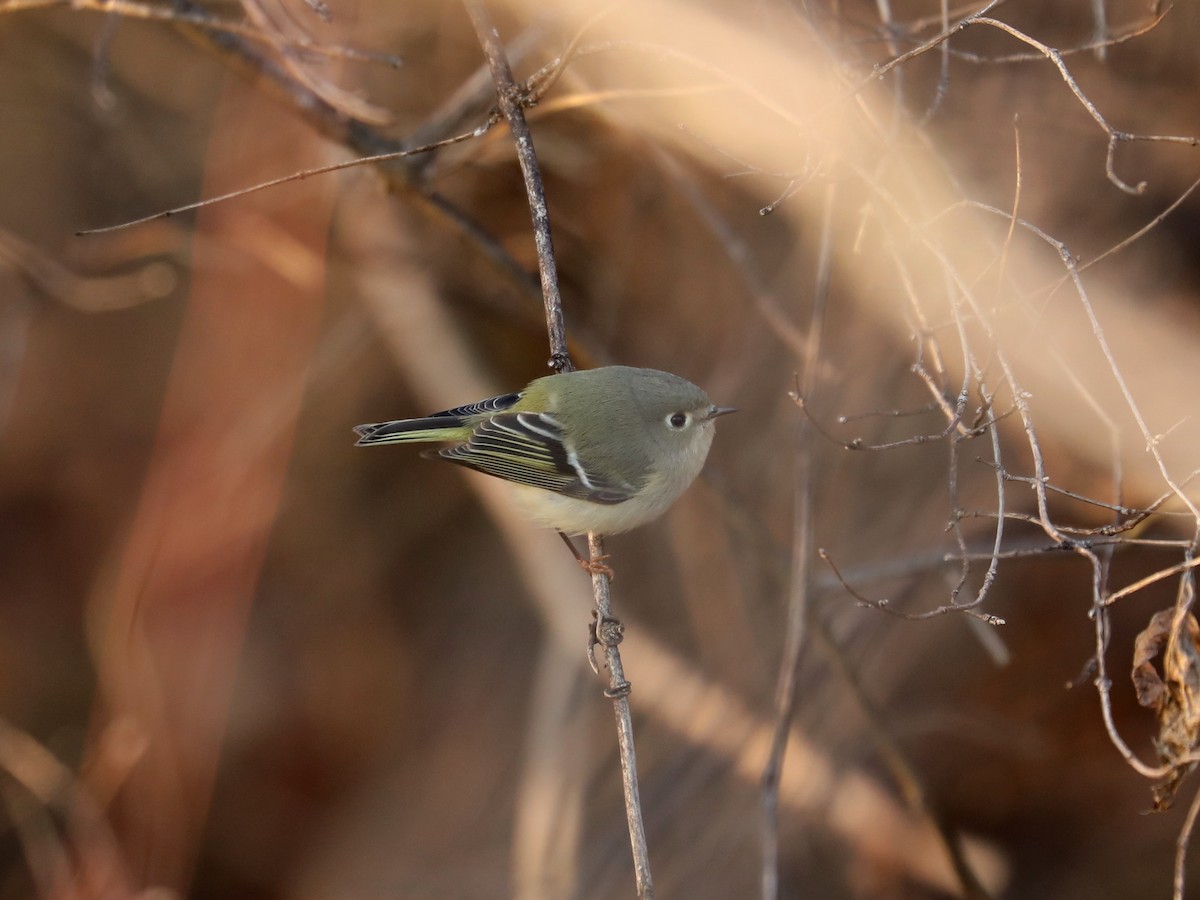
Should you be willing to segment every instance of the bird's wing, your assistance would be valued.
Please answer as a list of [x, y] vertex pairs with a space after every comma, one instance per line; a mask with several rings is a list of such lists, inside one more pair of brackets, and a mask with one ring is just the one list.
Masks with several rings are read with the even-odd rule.
[[[470, 418], [482, 414], [489, 414], [506, 410], [516, 404], [522, 395], [518, 393], [511, 393], [435, 413], [421, 418], [396, 420], [355, 426], [354, 430], [359, 436], [358, 444], [463, 440], [468, 436]], [[455, 429], [462, 429], [462, 433], [455, 433]]]
[[502, 412], [509, 409], [517, 403], [523, 395], [519, 393], [510, 393], [432, 414], [426, 418], [435, 418], [450, 417], [462, 419], [484, 413], [493, 413]]
[[548, 414], [522, 412], [497, 414], [477, 426], [466, 442], [437, 452], [439, 457], [514, 482], [541, 488], [575, 498], [603, 504], [618, 504], [631, 498], [637, 487], [587, 471], [567, 441], [561, 424]]

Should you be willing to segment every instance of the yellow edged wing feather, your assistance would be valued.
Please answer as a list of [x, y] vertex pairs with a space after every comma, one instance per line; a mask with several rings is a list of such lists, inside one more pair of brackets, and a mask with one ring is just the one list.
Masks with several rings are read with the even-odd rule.
[[499, 413], [477, 425], [466, 442], [437, 452], [442, 458], [507, 480], [602, 504], [615, 504], [625, 502], [636, 493], [636, 486], [604, 479], [585, 469], [566, 440], [561, 425], [548, 414], [520, 413]]

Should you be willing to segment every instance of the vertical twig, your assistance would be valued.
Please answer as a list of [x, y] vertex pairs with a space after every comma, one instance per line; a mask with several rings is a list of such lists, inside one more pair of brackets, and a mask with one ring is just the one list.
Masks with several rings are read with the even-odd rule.
[[1184, 892], [1186, 880], [1186, 862], [1187, 852], [1198, 816], [1200, 816], [1200, 793], [1196, 793], [1191, 803], [1183, 825], [1177, 838], [1173, 883], [1172, 900], [1184, 900]]
[[466, 8], [486, 56], [496, 89], [500, 109], [510, 127], [530, 204], [551, 354], [550, 365], [558, 372], [572, 371], [574, 367], [569, 356], [546, 198], [531, 134], [523, 109], [524, 90], [515, 80], [495, 26], [482, 0], [464, 0]]
[[[499, 105], [512, 133], [530, 204], [551, 354], [550, 365], [559, 373], [573, 371], [574, 367], [569, 357], [546, 199], [530, 131], [523, 112], [524, 88], [515, 81], [496, 28], [482, 0], [463, 0], [486, 56], [496, 88]], [[594, 600], [594, 640], [603, 647], [609, 674], [609, 689], [604, 693], [613, 701], [616, 720], [624, 797], [634, 865], [637, 893], [640, 900], [653, 900], [653, 890], [637, 778], [635, 746], [629, 700], [630, 684], [625, 680], [618, 646], [623, 636], [623, 624], [611, 615], [609, 576], [598, 571], [592, 577]], [[591, 532], [588, 537], [590, 555], [594, 562], [605, 556], [602, 536]]]
[[[811, 462], [805, 446], [809, 429], [807, 419], [801, 419], [796, 458], [795, 519], [792, 554], [793, 566], [784, 648], [775, 695], [775, 719], [769, 758], [762, 774], [762, 835], [761, 886], [763, 900], [776, 900], [779, 894], [778, 800], [782, 769], [793, 717], [808, 611], [809, 562], [812, 548], [811, 520], [813, 485]], [[812, 314], [802, 369], [797, 387], [801, 398], [810, 396], [815, 378], [829, 290], [832, 259], [832, 212], [835, 204], [836, 187], [831, 185], [826, 193]]]
[[[622, 783], [635, 870], [638, 897], [642, 900], [650, 900], [653, 896], [647, 846], [641, 811], [631, 713], [628, 697], [631, 689], [629, 682], [625, 680], [618, 646], [623, 637], [623, 624], [611, 615], [610, 579], [606, 573], [594, 572], [592, 578], [595, 606], [595, 640], [604, 650], [605, 660], [609, 673], [609, 687], [604, 694], [613, 701], [622, 771]], [[588, 536], [589, 553], [594, 561], [605, 556], [602, 536], [591, 532]]]

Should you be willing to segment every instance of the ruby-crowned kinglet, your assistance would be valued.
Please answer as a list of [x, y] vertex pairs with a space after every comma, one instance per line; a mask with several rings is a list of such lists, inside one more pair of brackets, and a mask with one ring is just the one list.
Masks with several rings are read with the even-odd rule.
[[540, 377], [520, 391], [419, 418], [356, 426], [359, 444], [454, 441], [454, 445], [435, 452], [437, 456], [514, 483], [518, 502], [533, 519], [566, 534], [623, 532], [649, 522], [666, 511], [699, 474], [711, 445], [715, 418], [736, 410], [713, 405], [702, 389], [673, 374], [650, 369], [612, 366]]

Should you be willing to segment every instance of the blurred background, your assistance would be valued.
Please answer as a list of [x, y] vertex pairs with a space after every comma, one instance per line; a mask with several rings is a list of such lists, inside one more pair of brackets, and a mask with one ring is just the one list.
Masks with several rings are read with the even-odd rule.
[[[741, 413], [721, 421], [704, 476], [659, 523], [610, 540], [654, 879], [659, 897], [760, 897], [763, 775], [790, 608], [804, 604], [797, 696], [779, 798], [780, 897], [1168, 897], [1193, 786], [1185, 779], [1174, 807], [1148, 816], [1155, 781], [1123, 759], [1113, 734], [1149, 769], [1157, 765], [1155, 712], [1139, 706], [1129, 677], [1136, 638], [1156, 611], [1190, 604], [1190, 568], [1120, 598], [1098, 621], [1094, 599], [1193, 558], [1200, 276], [1195, 186], [1200, 157], [1185, 140], [1110, 143], [1111, 134], [1198, 136], [1200, 13], [1133, 2], [1005, 2], [945, 43], [931, 40], [971, 10], [927, 2], [492, 4], [519, 79], [571, 54], [530, 119], [544, 176], [574, 363], [644, 365], [680, 373]], [[499, 483], [399, 448], [354, 448], [354, 424], [418, 415], [514, 389], [545, 372], [548, 353], [527, 200], [505, 126], [435, 152], [319, 176], [110, 233], [76, 236], [285, 175], [469, 132], [485, 121], [495, 96], [471, 22], [459, 3], [247, 2], [198, 5], [0, 3], [0, 800], [0, 897], [356, 898], [631, 897], [634, 892], [610, 703], [586, 663], [590, 584], [556, 539], [513, 518]], [[860, 601], [915, 615], [976, 600], [996, 626], [960, 611], [909, 621]], [[1098, 633], [1112, 689], [1110, 733], [1095, 686]], [[1187, 710], [1194, 671], [1183, 665], [1173, 689]]]

